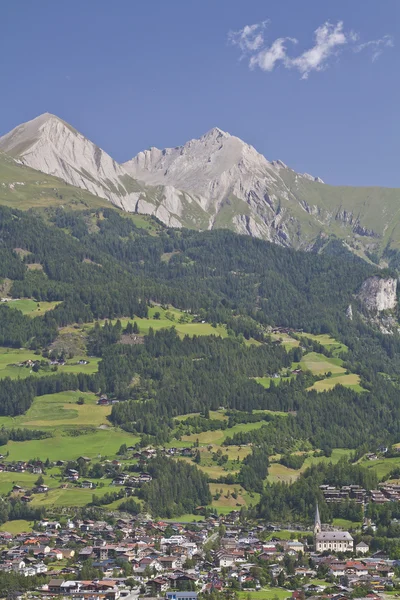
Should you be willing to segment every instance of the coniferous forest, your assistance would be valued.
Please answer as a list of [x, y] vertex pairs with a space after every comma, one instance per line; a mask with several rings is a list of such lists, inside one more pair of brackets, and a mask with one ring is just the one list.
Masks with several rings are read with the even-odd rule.
[[[258, 428], [240, 431], [226, 437], [223, 446], [252, 445], [232, 483], [239, 483], [248, 491], [262, 493], [258, 515], [273, 520], [281, 509], [289, 518], [308, 518], [314, 502], [316, 483], [336, 479], [344, 484], [350, 477], [371, 488], [377, 481], [365, 481], [356, 466], [346, 463], [330, 469], [322, 464], [305, 472], [295, 485], [264, 484], [271, 455], [282, 454], [282, 465], [300, 469], [302, 459], [293, 453], [306, 444], [329, 455], [333, 448], [355, 449], [397, 442], [400, 438], [400, 405], [398, 389], [400, 378], [400, 334], [385, 335], [367, 319], [355, 296], [365, 278], [378, 273], [378, 268], [345, 251], [334, 252], [336, 241], [332, 240], [329, 254], [296, 251], [222, 230], [203, 232], [167, 229], [153, 219], [151, 229], [137, 227], [133, 219], [112, 209], [69, 212], [62, 209], [23, 212], [0, 207], [0, 280], [8, 283], [9, 298], [33, 298], [38, 302], [55, 302], [57, 306], [41, 315], [30, 317], [4, 303], [0, 304], [0, 347], [27, 348], [40, 354], [52, 347], [62, 327], [88, 324], [87, 353], [100, 359], [98, 371], [90, 375], [53, 372], [48, 376], [0, 381], [0, 416], [16, 416], [27, 412], [35, 397], [71, 390], [104, 394], [115, 401], [110, 418], [112, 424], [140, 437], [142, 445], [164, 446], [180, 436], [178, 416], [194, 414], [184, 424], [197, 432], [221, 428], [208, 414], [224, 408], [229, 420], [225, 428], [240, 423], [260, 423]], [[147, 466], [154, 480], [141, 489], [142, 498], [156, 515], [174, 516], [211, 502], [207, 478], [196, 466], [157, 457]], [[359, 376], [362, 391], [337, 385], [328, 391], [309, 390], [319, 378], [306, 370], [275, 383], [274, 376], [301, 362], [305, 352], [330, 353], [326, 348], [308, 338], [289, 348], [269, 335], [273, 327], [290, 328], [298, 333], [329, 334], [348, 348], [342, 357], [346, 370]], [[135, 319], [147, 318], [150, 306], [173, 306], [199, 321], [225, 327], [228, 335], [180, 335], [173, 326], [141, 335]], [[3, 430], [3, 440], [24, 438], [24, 431]], [[140, 344], [120, 343], [125, 335], [140, 335]], [[270, 385], [264, 388], [254, 378], [271, 377]], [[351, 302], [355, 309], [350, 321], [345, 310]], [[120, 320], [131, 320], [125, 330]], [[29, 432], [39, 438], [44, 432]]]

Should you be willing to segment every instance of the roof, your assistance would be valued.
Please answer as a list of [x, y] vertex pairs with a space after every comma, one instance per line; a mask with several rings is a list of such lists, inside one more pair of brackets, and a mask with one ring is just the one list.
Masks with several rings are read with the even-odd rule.
[[316, 534], [316, 540], [319, 541], [353, 541], [353, 539], [349, 532], [321, 532]]

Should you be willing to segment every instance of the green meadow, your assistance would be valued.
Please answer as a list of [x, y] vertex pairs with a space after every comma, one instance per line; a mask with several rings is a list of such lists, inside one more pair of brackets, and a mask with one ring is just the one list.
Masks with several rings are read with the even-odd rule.
[[276, 587], [266, 587], [261, 590], [257, 591], [239, 591], [238, 594], [239, 600], [284, 600], [291, 597], [292, 594], [291, 591], [282, 588]]
[[231, 437], [236, 433], [250, 431], [261, 427], [267, 423], [264, 421], [253, 423], [248, 423], [235, 425], [234, 427], [223, 430], [219, 430], [203, 432], [201, 433], [182, 436], [182, 441], [187, 442], [199, 442], [199, 444], [205, 446], [210, 444], [221, 445], [227, 437]]
[[384, 458], [376, 460], [371, 461], [366, 459], [362, 459], [358, 464], [364, 468], [368, 470], [374, 471], [379, 479], [386, 477], [392, 470], [400, 468], [400, 456], [398, 457], [388, 458]]
[[42, 506], [47, 507], [52, 506], [81, 507], [91, 503], [93, 494], [101, 497], [112, 490], [114, 491], [118, 488], [110, 488], [110, 486], [105, 486], [105, 487], [93, 489], [84, 489], [77, 487], [63, 488], [59, 487], [50, 490], [45, 494], [35, 494], [31, 504], [33, 506], [38, 507]]
[[[111, 406], [97, 406], [97, 398], [94, 394], [77, 391], [68, 391], [46, 395], [35, 398], [31, 406], [25, 414], [17, 417], [0, 417], [0, 426], [10, 427], [57, 428], [65, 426], [74, 426], [78, 427], [87, 426], [99, 427], [97, 426], [110, 424], [107, 418], [111, 412]], [[83, 398], [84, 404], [77, 404], [78, 399]]]
[[[46, 376], [55, 374], [50, 367], [45, 370], [41, 369], [37, 372], [33, 371], [31, 367], [17, 365], [28, 360], [42, 360], [41, 356], [35, 355], [33, 351], [22, 349], [16, 349], [0, 347], [0, 379], [7, 377], [14, 379], [21, 378], [21, 379], [32, 376], [39, 377]], [[72, 359], [67, 360], [66, 364], [57, 368], [57, 373], [81, 373], [92, 374], [97, 372], [100, 359], [95, 357], [80, 356], [76, 356]], [[89, 364], [77, 364], [80, 360], [86, 360]]]
[[19, 299], [15, 300], [11, 300], [7, 302], [7, 306], [21, 311], [24, 315], [28, 315], [33, 317], [38, 316], [46, 312], [55, 308], [61, 302], [46, 302], [42, 301], [38, 302], [32, 299]]
[[[88, 432], [78, 431], [79, 435], [68, 435], [68, 430], [55, 430], [54, 437], [38, 440], [32, 440], [21, 442], [17, 442], [9, 441], [6, 446], [2, 446], [3, 453], [9, 452], [8, 460], [12, 461], [25, 460], [35, 457], [45, 460], [48, 458], [52, 461], [63, 460], [72, 460], [76, 459], [80, 456], [86, 456], [90, 458], [105, 457], [114, 458], [119, 448], [122, 444], [133, 445], [139, 441], [139, 437], [114, 428], [100, 429]], [[3, 474], [0, 472], [0, 483]]]
[[333, 374], [345, 374], [346, 370], [341, 366], [343, 361], [339, 358], [329, 358], [321, 354], [315, 352], [311, 352], [303, 356], [302, 360], [299, 364], [301, 369], [310, 371], [314, 374], [319, 375], [324, 374], [330, 372]]
[[275, 482], [279, 481], [287, 483], [295, 481], [303, 471], [312, 465], [322, 462], [328, 462], [337, 463], [342, 457], [351, 455], [351, 450], [337, 448], [339, 449], [333, 449], [331, 457], [328, 458], [324, 456], [320, 457], [316, 457], [311, 455], [306, 458], [301, 468], [297, 470], [291, 469], [277, 462], [270, 463], [269, 472], [267, 480], [271, 482]]
[[317, 342], [328, 349], [336, 356], [337, 356], [341, 353], [348, 351], [348, 347], [334, 338], [327, 334], [323, 334], [315, 335], [307, 333], [303, 333], [301, 337], [306, 337], [312, 340]]
[[16, 535], [22, 533], [31, 532], [33, 527], [33, 522], [24, 520], [15, 520], [13, 521], [8, 521], [0, 525], [0, 531], [5, 532]]

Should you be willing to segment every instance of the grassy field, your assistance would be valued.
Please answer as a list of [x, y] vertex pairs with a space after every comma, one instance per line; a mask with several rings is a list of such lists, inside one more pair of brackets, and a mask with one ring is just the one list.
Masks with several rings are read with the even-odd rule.
[[275, 381], [273, 382], [276, 384], [283, 381], [288, 381], [297, 375], [292, 375], [294, 376], [286, 377], [273, 378], [271, 377], [255, 377], [253, 378], [254, 380], [265, 388], [269, 388], [271, 384], [271, 381]]
[[[229, 419], [226, 415], [224, 410], [218, 410], [216, 411], [209, 411], [209, 418], [213, 420], [219, 420], [224, 421]], [[176, 420], [184, 422], [187, 419], [191, 417], [196, 417], [200, 416], [201, 412], [196, 412], [198, 413], [191, 413], [175, 417]]]
[[289, 349], [294, 347], [298, 347], [300, 344], [300, 342], [286, 334], [282, 333], [271, 333], [270, 336], [273, 341], [281, 341], [282, 345], [286, 348]]
[[70, 488], [63, 489], [59, 487], [51, 490], [45, 494], [39, 494], [35, 495], [31, 503], [32, 506], [43, 506], [47, 507], [52, 506], [81, 507], [86, 505], [92, 501], [92, 495], [101, 496], [107, 493], [111, 489], [115, 491], [116, 488], [110, 488], [108, 485], [103, 488], [97, 488], [93, 490], [72, 487]]
[[360, 379], [359, 375], [355, 374], [347, 374], [343, 375], [333, 376], [329, 378], [315, 382], [313, 386], [309, 388], [310, 390], [323, 391], [327, 391], [332, 389], [339, 384], [359, 392], [365, 391], [360, 384]]
[[245, 591], [247, 590], [239, 591], [238, 594], [239, 600], [284, 600], [291, 597], [291, 591], [282, 588], [274, 587], [266, 587], [261, 590], [257, 591]]
[[[217, 335], [223, 337], [227, 336], [226, 326], [218, 325], [214, 327], [209, 323], [199, 323], [193, 321], [193, 316], [172, 307], [167, 309], [160, 306], [152, 306], [148, 310], [149, 318], [121, 319], [122, 326], [125, 328], [128, 322], [136, 321], [138, 325], [141, 334], [147, 334], [150, 328], [156, 331], [167, 328], [175, 327], [177, 331], [180, 335]], [[85, 329], [89, 329], [94, 325], [85, 325]], [[159, 312], [159, 318], [153, 318]], [[187, 322], [178, 322], [183, 318]]]
[[[209, 485], [211, 494], [214, 497], [217, 493], [221, 495], [216, 501], [213, 497], [212, 506], [217, 509], [219, 514], [223, 514], [226, 512], [230, 512], [234, 510], [239, 510], [241, 506], [248, 506], [251, 504], [255, 505], [259, 501], [260, 495], [255, 493], [251, 495], [239, 485], [218, 484], [210, 483]], [[238, 498], [234, 498], [232, 494], [236, 494]]]
[[[38, 372], [33, 371], [30, 367], [22, 366], [23, 367], [15, 366], [28, 360], [42, 360], [41, 356], [35, 355], [33, 351], [22, 349], [16, 349], [0, 347], [0, 379], [7, 377], [14, 379], [21, 378], [21, 379], [32, 376], [39, 377], [55, 374], [51, 369], [45, 370], [40, 369]], [[100, 359], [94, 357], [88, 358], [84, 356], [77, 356], [72, 359], [68, 360], [64, 366], [58, 368], [57, 373], [81, 373], [92, 374], [97, 372]], [[76, 364], [80, 359], [88, 361], [88, 364]]]
[[337, 527], [339, 527], [344, 530], [348, 530], [354, 528], [360, 528], [362, 524], [361, 522], [356, 522], [345, 519], [344, 519], [336, 518], [338, 519], [333, 519], [333, 525]]
[[[0, 494], [5, 495], [9, 493], [12, 489], [15, 484], [25, 489], [31, 489], [34, 485], [37, 479], [38, 479], [38, 475], [26, 472], [22, 473], [4, 472], [0, 472]], [[44, 483], [49, 486], [54, 485], [54, 479], [48, 475], [44, 475]]]
[[32, 532], [33, 522], [24, 520], [15, 520], [13, 521], [8, 521], [4, 523], [0, 526], [0, 531], [5, 532], [16, 535], [21, 533]]
[[374, 471], [379, 479], [381, 479], [389, 474], [392, 470], [396, 468], [400, 468], [400, 456], [398, 457], [381, 459], [372, 461], [366, 460], [362, 460], [357, 463], [364, 468], [368, 470]]
[[205, 520], [204, 516], [200, 515], [189, 514], [185, 514], [180, 516], [173, 519], [164, 519], [164, 521], [175, 523], [179, 522], [180, 523], [188, 523], [204, 521]]
[[338, 341], [329, 335], [327, 334], [314, 335], [312, 334], [306, 333], [301, 335], [315, 341], [329, 349], [335, 356], [343, 352], [347, 352], [348, 348], [346, 345]]
[[[132, 445], [139, 441], [139, 437], [116, 429], [111, 428], [104, 430], [98, 430], [76, 436], [67, 435], [63, 430], [55, 430], [55, 437], [39, 440], [32, 440], [24, 442], [14, 442], [10, 441], [7, 445], [2, 447], [3, 452], [9, 452], [8, 460], [14, 461], [23, 460], [27, 460], [33, 457], [38, 457], [44, 460], [48, 458], [53, 461], [58, 460], [73, 460], [81, 456], [88, 456], [89, 458], [102, 457], [115, 457], [117, 451], [122, 444]], [[3, 474], [0, 474], [0, 483], [1, 479]]]
[[241, 432], [245, 432], [260, 428], [267, 423], [264, 421], [254, 423], [238, 424], [231, 428], [223, 430], [208, 431], [196, 434], [186, 435], [188, 436], [182, 436], [182, 442], [195, 442], [198, 440], [200, 445], [208, 445], [210, 444], [221, 445], [227, 437], [230, 437], [236, 433]]
[[342, 360], [338, 358], [329, 358], [321, 354], [314, 352], [310, 352], [304, 356], [299, 364], [302, 369], [311, 371], [313, 374], [320, 375], [329, 372], [333, 374], [345, 374], [346, 370], [342, 366]]
[[308, 456], [304, 462], [303, 466], [299, 470], [290, 469], [279, 463], [272, 463], [269, 468], [268, 481], [273, 482], [282, 481], [288, 483], [295, 481], [303, 471], [313, 464], [321, 462], [329, 462], [336, 463], [344, 456], [348, 456], [352, 451], [345, 449], [333, 449], [331, 458]]
[[[0, 426], [11, 427], [21, 426], [26, 427], [44, 428], [49, 427], [54, 428], [72, 425], [77, 427], [86, 426], [99, 426], [105, 424], [110, 424], [107, 418], [111, 411], [111, 406], [96, 406], [97, 397], [94, 394], [77, 391], [69, 391], [41, 396], [35, 398], [32, 405], [25, 414], [17, 417], [0, 417]], [[84, 398], [84, 405], [75, 404], [79, 398]]]
[[20, 299], [16, 300], [10, 300], [7, 304], [10, 308], [14, 308], [21, 311], [24, 315], [28, 315], [33, 317], [38, 316], [46, 312], [55, 308], [61, 302], [43, 302], [45, 301], [38, 302], [34, 300], [30, 299]]
[[346, 374], [346, 370], [342, 366], [343, 362], [340, 358], [336, 357], [331, 358], [315, 352], [310, 352], [303, 357], [301, 363], [292, 365], [295, 368], [300, 367], [301, 369], [310, 371], [317, 376], [322, 376], [331, 373], [331, 376], [326, 377], [322, 380], [316, 382], [308, 390], [325, 391], [332, 389], [339, 384], [359, 392], [365, 391], [360, 384], [360, 377], [356, 374]]

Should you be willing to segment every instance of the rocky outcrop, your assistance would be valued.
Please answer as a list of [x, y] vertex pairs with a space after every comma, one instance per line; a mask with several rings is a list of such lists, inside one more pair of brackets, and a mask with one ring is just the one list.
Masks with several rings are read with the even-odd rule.
[[350, 303], [346, 311], [346, 315], [349, 320], [353, 320], [353, 311], [352, 306]]
[[397, 304], [397, 279], [389, 277], [387, 278], [382, 278], [378, 276], [373, 276], [364, 281], [358, 294], [358, 298], [363, 306], [368, 312], [377, 313], [387, 310], [393, 310]]

